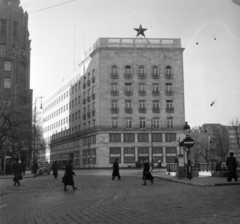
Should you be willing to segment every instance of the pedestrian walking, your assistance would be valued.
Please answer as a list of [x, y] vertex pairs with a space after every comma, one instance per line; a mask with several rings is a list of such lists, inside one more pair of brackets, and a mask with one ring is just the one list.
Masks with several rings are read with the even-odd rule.
[[230, 157], [227, 158], [226, 164], [228, 168], [229, 172], [227, 181], [230, 182], [231, 182], [232, 178], [234, 178], [236, 182], [237, 180], [238, 182], [237, 173], [237, 164], [236, 157], [232, 156], [235, 154], [232, 152], [230, 153]]
[[38, 168], [38, 163], [34, 163], [33, 168], [34, 177], [38, 176], [37, 175], [37, 173], [39, 166]]
[[152, 172], [154, 168], [154, 163], [153, 158], [150, 164], [151, 169], [151, 173]]
[[63, 178], [62, 183], [64, 183], [64, 189], [62, 190], [67, 191], [68, 191], [67, 189], [67, 185], [71, 185], [73, 189], [74, 190], [78, 188], [74, 186], [73, 174], [74, 176], [75, 174], [75, 172], [73, 172], [73, 168], [72, 164], [73, 160], [69, 160], [69, 162], [65, 169], [65, 173]]
[[53, 175], [56, 179], [58, 175], [58, 166], [57, 161], [53, 161], [55, 162], [53, 163], [51, 168], [53, 172]]
[[121, 178], [119, 172], [119, 168], [118, 159], [115, 159], [115, 163], [114, 161], [113, 165], [112, 180], [116, 179], [115, 178], [115, 176], [117, 176], [119, 181], [120, 179], [121, 181]]
[[23, 175], [25, 175], [26, 167], [26, 163], [24, 161], [22, 164], [22, 171]]
[[161, 166], [162, 163], [160, 159], [158, 161], [158, 167], [161, 168], [162, 168], [162, 164]]
[[14, 185], [15, 187], [17, 183], [19, 187], [20, 184], [20, 181], [19, 180], [21, 179], [22, 171], [22, 166], [19, 162], [19, 159], [17, 158], [16, 157], [15, 162], [13, 165], [13, 172], [14, 176], [13, 181], [14, 181]]
[[145, 158], [143, 162], [144, 163], [143, 166], [144, 166], [143, 171], [143, 176], [142, 178], [144, 181], [143, 185], [146, 185], [146, 180], [150, 180], [152, 185], [153, 183], [153, 179], [155, 178], [151, 175], [150, 171], [150, 167], [148, 162]]

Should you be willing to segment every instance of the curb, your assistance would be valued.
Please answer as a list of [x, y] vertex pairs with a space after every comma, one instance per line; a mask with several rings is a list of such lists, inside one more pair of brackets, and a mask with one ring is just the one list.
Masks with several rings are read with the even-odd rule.
[[182, 184], [189, 185], [204, 187], [220, 186], [229, 186], [236, 185], [240, 185], [240, 183], [221, 183], [205, 184], [198, 184], [190, 182], [190, 181], [187, 183], [176, 180], [170, 179], [164, 177], [154, 176], [154, 178], [158, 178], [164, 180], [173, 182]]

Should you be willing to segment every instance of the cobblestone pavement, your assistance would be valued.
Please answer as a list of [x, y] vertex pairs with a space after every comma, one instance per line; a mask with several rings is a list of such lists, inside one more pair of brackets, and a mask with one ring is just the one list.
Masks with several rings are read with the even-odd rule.
[[35, 178], [24, 179], [19, 187], [13, 185], [13, 180], [0, 180], [0, 187], [2, 191], [0, 198], [0, 224], [12, 224], [16, 223], [21, 224], [40, 224], [44, 223], [73, 224], [77, 223], [96, 224], [118, 223], [122, 224], [157, 223], [165, 224], [180, 223], [223, 223], [225, 224], [240, 223], [240, 188], [238, 185], [232, 186], [210, 187], [201, 187], [181, 184], [162, 180], [155, 178], [153, 185], [143, 186], [141, 178], [142, 170], [121, 170], [122, 181], [111, 180], [111, 170], [83, 170], [76, 171], [75, 182], [78, 189], [74, 191], [68, 186], [69, 191], [64, 193], [61, 179], [64, 173], [60, 172], [58, 179], [53, 179], [53, 175], [46, 175]]

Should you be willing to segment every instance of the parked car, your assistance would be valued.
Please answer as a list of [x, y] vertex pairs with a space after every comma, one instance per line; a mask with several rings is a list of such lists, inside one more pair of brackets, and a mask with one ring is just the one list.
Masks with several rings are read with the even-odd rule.
[[49, 175], [51, 172], [51, 168], [49, 163], [47, 162], [41, 162], [39, 166], [38, 173], [40, 175], [44, 174], [45, 173]]

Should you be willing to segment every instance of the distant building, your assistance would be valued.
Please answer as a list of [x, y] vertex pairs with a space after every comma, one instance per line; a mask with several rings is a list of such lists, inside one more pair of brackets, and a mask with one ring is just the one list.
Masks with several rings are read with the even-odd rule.
[[[32, 112], [32, 89], [30, 89], [30, 43], [28, 27], [28, 15], [26, 11], [25, 13], [20, 5], [19, 7], [20, 1], [18, 0], [0, 0], [0, 92], [1, 96], [5, 95], [8, 99], [12, 99], [16, 104], [23, 105], [28, 105], [29, 111], [30, 116]], [[22, 153], [23, 155], [20, 159], [29, 162], [31, 155], [28, 153]]]
[[160, 158], [163, 164], [173, 163], [179, 153], [178, 140], [183, 138], [183, 128], [185, 121], [184, 98], [183, 63], [183, 50], [180, 39], [113, 38], [101, 38], [84, 54], [84, 58], [80, 64], [78, 69], [44, 99], [43, 106], [43, 115], [44, 137], [49, 147], [51, 161], [57, 160], [60, 165], [65, 165], [69, 159], [73, 159], [75, 167], [81, 168], [90, 166], [99, 167], [111, 167], [117, 157], [121, 167], [135, 166], [136, 161], [140, 162], [145, 158], [157, 162]]
[[237, 143], [237, 136], [235, 131], [233, 127], [231, 126], [226, 126], [227, 130], [228, 130], [229, 138], [230, 149], [229, 152], [233, 152], [237, 159], [237, 161], [239, 161], [240, 163], [240, 148]]

